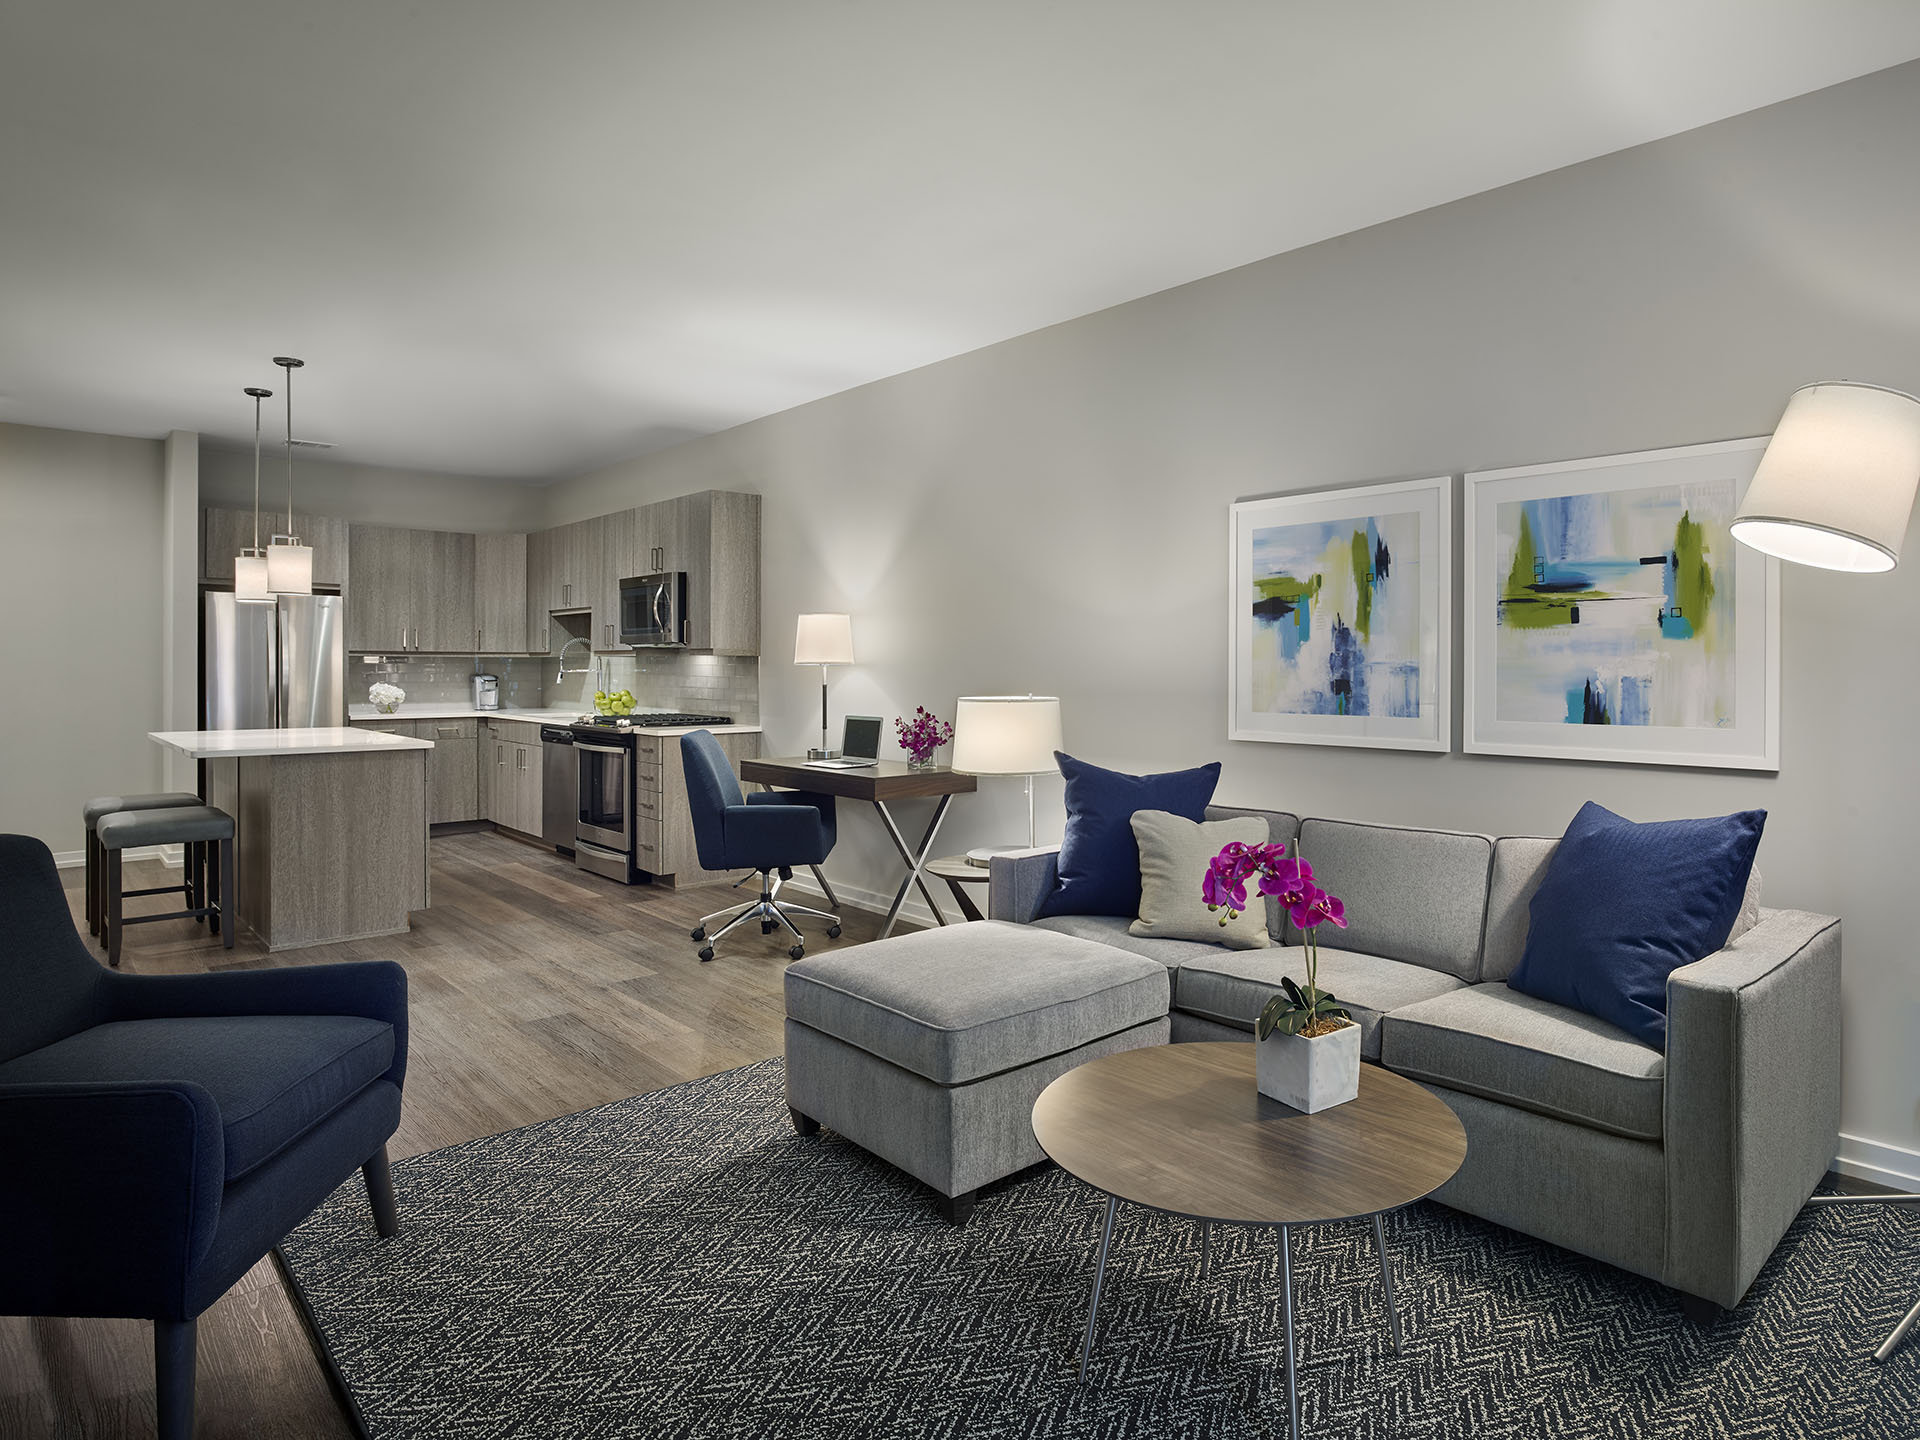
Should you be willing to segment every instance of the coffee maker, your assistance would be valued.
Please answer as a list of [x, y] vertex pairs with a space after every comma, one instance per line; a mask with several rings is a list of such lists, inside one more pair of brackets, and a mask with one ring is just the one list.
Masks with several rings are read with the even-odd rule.
[[499, 710], [500, 705], [499, 677], [493, 674], [479, 673], [472, 676], [472, 701], [474, 709], [481, 711]]

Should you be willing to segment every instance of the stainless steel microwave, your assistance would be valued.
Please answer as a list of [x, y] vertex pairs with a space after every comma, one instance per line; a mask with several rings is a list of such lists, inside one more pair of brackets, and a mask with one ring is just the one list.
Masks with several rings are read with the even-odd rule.
[[686, 643], [686, 612], [687, 580], [685, 572], [665, 572], [620, 580], [619, 588], [619, 643], [636, 647], [684, 647]]

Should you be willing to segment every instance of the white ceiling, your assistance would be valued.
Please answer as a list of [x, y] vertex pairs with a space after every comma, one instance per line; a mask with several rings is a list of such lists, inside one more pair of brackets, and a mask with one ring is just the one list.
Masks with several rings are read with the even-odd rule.
[[149, 436], [180, 427], [232, 442], [251, 436], [245, 384], [281, 388], [274, 353], [306, 358], [295, 392], [295, 433], [338, 442], [335, 458], [478, 475], [557, 479], [1308, 243], [1920, 57], [1920, 7], [1902, 0], [1451, 0], [1248, 0], [698, 0], [169, 0], [7, 0], [0, 18], [0, 420]]

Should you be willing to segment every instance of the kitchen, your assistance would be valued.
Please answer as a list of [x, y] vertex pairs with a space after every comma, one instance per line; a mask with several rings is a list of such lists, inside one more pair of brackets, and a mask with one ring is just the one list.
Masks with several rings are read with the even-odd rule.
[[[694, 727], [712, 729], [734, 762], [760, 754], [758, 659], [760, 644], [760, 496], [707, 490], [542, 531], [499, 534], [397, 528], [295, 514], [290, 522], [313, 550], [313, 598], [303, 604], [329, 613], [324, 624], [289, 624], [298, 596], [267, 608], [255, 649], [285, 646], [264, 668], [296, 683], [242, 687], [263, 692], [245, 715], [221, 706], [220, 698], [244, 652], [230, 648], [232, 601], [234, 558], [251, 534], [252, 511], [211, 505], [201, 512], [205, 723], [209, 729], [339, 724], [429, 743], [425, 818], [437, 829], [485, 827], [571, 854], [578, 869], [613, 883], [691, 883], [712, 877], [698, 867], [677, 737]], [[377, 709], [368, 694], [376, 685], [397, 687], [406, 698], [390, 710]], [[630, 714], [599, 713], [627, 706], [595, 697], [634, 696]]]

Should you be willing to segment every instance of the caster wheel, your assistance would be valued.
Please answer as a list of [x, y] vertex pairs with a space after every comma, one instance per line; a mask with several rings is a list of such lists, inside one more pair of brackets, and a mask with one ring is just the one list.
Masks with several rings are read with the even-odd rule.
[[777, 927], [776, 922], [763, 920], [761, 923], [761, 931], [763, 935], [772, 933]]
[[710, 946], [705, 946], [698, 953], [698, 959], [702, 962], [711, 962], [714, 958], [714, 949]]
[[704, 926], [693, 929], [690, 938], [697, 942], [706, 940], [706, 931]]
[[804, 946], [797, 944], [789, 948], [788, 953], [791, 959], [796, 961], [802, 959], [804, 955]]
[[834, 924], [829, 926], [826, 933], [829, 939], [838, 939], [842, 933], [841, 925]]

